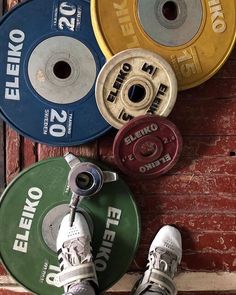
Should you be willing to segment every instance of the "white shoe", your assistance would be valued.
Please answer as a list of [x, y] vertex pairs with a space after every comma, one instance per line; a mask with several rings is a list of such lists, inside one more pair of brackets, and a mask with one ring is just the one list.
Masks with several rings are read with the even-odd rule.
[[89, 226], [87, 221], [83, 213], [78, 211], [75, 215], [75, 219], [72, 227], [70, 227], [70, 223], [69, 214], [64, 217], [61, 224], [58, 234], [57, 241], [58, 261], [59, 260], [61, 272], [57, 275], [54, 280], [54, 284], [58, 287], [64, 287], [65, 294], [69, 289], [75, 285], [84, 281], [88, 281], [92, 283], [98, 285], [97, 277], [91, 251], [91, 234]]
[[174, 276], [177, 271], [177, 267], [181, 260], [182, 256], [182, 241], [180, 232], [174, 227], [167, 225], [162, 227], [153, 240], [149, 250], [147, 269], [144, 274], [142, 278], [138, 283], [138, 285], [134, 291], [134, 294], [137, 295], [149, 290], [154, 291], [156, 290], [163, 291], [163, 294], [169, 294], [173, 295], [177, 293], [176, 287], [173, 281]]

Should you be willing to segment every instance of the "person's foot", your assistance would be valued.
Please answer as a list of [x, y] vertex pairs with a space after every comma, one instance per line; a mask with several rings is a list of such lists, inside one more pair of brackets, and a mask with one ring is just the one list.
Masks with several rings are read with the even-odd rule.
[[97, 277], [91, 251], [91, 234], [89, 226], [87, 220], [81, 212], [76, 213], [74, 222], [71, 228], [70, 225], [69, 214], [64, 217], [61, 224], [58, 234], [57, 241], [57, 248], [58, 258], [60, 266], [61, 272], [56, 276], [54, 280], [54, 284], [59, 287], [64, 287], [65, 293], [70, 292], [73, 288], [82, 283], [90, 283], [95, 289], [98, 285]]
[[146, 292], [156, 292], [160, 294], [169, 294], [173, 295], [177, 293], [176, 287], [173, 281], [174, 276], [177, 271], [177, 267], [181, 260], [182, 256], [182, 244], [181, 235], [179, 231], [174, 227], [167, 225], [162, 227], [153, 240], [149, 250], [148, 261], [147, 267], [141, 280], [137, 282], [133, 292], [136, 295]]

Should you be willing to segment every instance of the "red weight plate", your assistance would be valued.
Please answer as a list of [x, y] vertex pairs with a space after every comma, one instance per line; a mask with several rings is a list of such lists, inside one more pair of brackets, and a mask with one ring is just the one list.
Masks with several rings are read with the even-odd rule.
[[132, 176], [155, 177], [166, 173], [175, 165], [179, 158], [182, 148], [182, 137], [176, 126], [166, 118], [153, 115], [143, 115], [135, 118], [123, 127], [117, 134], [114, 141], [113, 148], [114, 157], [117, 165], [123, 173]]

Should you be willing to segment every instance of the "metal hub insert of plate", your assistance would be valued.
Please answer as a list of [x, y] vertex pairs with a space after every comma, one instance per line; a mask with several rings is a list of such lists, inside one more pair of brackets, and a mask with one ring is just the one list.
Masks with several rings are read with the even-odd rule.
[[183, 45], [191, 41], [196, 35], [198, 33], [201, 26], [203, 15], [202, 1], [200, 0], [193, 1], [179, 0], [157, 0], [152, 0], [148, 1], [142, 0], [138, 0], [138, 13], [140, 21], [145, 32], [156, 42], [165, 46], [171, 46], [175, 47]]
[[103, 171], [96, 165], [90, 162], [81, 162], [78, 157], [75, 156], [71, 153], [67, 153], [63, 156], [71, 169], [68, 178], [68, 183], [72, 193], [71, 201], [69, 206], [71, 211], [70, 218], [70, 223], [72, 227], [74, 219], [78, 204], [84, 197], [89, 197], [93, 196], [98, 193], [101, 189], [104, 183], [113, 182], [118, 180], [118, 174], [114, 172], [108, 171]]
[[178, 82], [178, 89], [183, 90], [198, 86], [213, 76], [222, 66], [229, 56], [234, 46], [236, 38], [236, 1], [220, 0], [221, 1], [199, 0], [145, 0], [123, 1], [91, 0], [91, 6], [92, 22], [97, 40], [105, 56], [109, 59], [114, 55], [124, 50], [134, 48], [143, 48], [157, 53], [167, 60], [171, 65], [176, 75]]
[[114, 127], [118, 129], [130, 120], [135, 117], [149, 113], [164, 116], [168, 116], [175, 104], [177, 95], [177, 81], [174, 73], [170, 65], [161, 57], [155, 53], [142, 49], [133, 49], [121, 52], [116, 55], [104, 65], [98, 77], [96, 84], [96, 99], [99, 110], [105, 119]]
[[121, 129], [120, 129], [115, 138], [113, 145], [113, 150], [115, 162], [123, 173], [135, 177], [139, 176], [149, 178], [159, 176], [169, 171], [177, 162], [180, 156], [182, 149], [182, 137], [176, 126], [170, 121], [165, 118], [153, 115], [145, 115], [133, 119]]

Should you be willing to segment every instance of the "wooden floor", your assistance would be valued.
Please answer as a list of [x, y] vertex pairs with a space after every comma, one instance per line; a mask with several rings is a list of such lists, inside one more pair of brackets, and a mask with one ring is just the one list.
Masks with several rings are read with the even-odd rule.
[[[199, 278], [199, 287], [195, 287], [197, 292], [187, 292], [186, 288], [182, 287], [180, 294], [204, 294], [198, 290], [214, 290], [205, 294], [226, 294], [221, 290], [226, 290], [228, 294], [236, 294], [235, 274], [236, 270], [236, 50], [234, 50], [227, 62], [218, 74], [202, 85], [191, 90], [179, 93], [178, 100], [170, 119], [179, 127], [184, 139], [184, 148], [180, 161], [169, 174], [146, 182], [124, 177], [124, 178], [131, 187], [140, 210], [142, 225], [142, 232], [140, 246], [129, 271], [133, 273], [130, 278], [134, 278], [136, 274], [144, 269], [149, 246], [158, 229], [165, 224], [174, 224], [180, 229], [183, 239], [183, 258], [180, 269], [181, 274], [195, 273], [197, 275], [192, 277], [193, 283], [199, 273], [214, 274], [211, 281], [205, 281], [206, 287], [201, 285], [203, 279]], [[7, 127], [5, 136], [6, 183], [11, 180], [23, 169], [37, 161], [51, 157], [63, 155], [68, 149], [64, 148], [55, 148], [35, 143], [21, 137]], [[77, 155], [83, 155], [101, 160], [115, 168], [112, 153], [112, 144], [115, 133], [115, 130], [97, 141], [88, 145], [69, 149]], [[1, 267], [0, 272], [0, 295], [16, 294], [14, 291], [24, 292], [10, 281]], [[221, 283], [222, 288], [208, 289], [209, 286], [218, 286], [215, 281], [221, 278], [217, 273], [225, 276]], [[115, 291], [128, 292], [129, 284], [124, 280], [120, 289]], [[0, 172], [0, 184], [4, 181]], [[0, 166], [4, 165], [0, 156]], [[0, 155], [2, 152], [2, 146], [0, 146]]]

